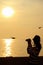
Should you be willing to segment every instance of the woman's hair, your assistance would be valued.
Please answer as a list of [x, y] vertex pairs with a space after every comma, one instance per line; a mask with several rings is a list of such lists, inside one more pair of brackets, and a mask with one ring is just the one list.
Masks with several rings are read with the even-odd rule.
[[35, 35], [35, 37], [33, 39], [34, 43], [39, 50], [41, 49], [40, 38], [40, 36], [39, 35]]

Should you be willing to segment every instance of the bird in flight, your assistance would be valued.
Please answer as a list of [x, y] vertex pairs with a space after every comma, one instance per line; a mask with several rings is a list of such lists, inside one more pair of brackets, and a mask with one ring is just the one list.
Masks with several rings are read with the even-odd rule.
[[15, 37], [11, 37], [11, 39], [15, 39]]

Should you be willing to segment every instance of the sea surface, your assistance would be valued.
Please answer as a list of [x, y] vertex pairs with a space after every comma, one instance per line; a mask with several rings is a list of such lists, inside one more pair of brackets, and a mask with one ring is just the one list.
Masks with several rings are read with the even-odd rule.
[[27, 47], [27, 46], [18, 42], [18, 40], [12, 39], [0, 39], [0, 57], [6, 57], [13, 56], [13, 57], [17, 56], [15, 57], [20, 56], [27, 56], [27, 52], [25, 46]]
[[[29, 56], [27, 53], [27, 43], [24, 42], [22, 43], [21, 44], [22, 40], [21, 41], [13, 39], [0, 39], [0, 57], [7, 57], [11, 56], [16, 57], [23, 56], [21, 57], [28, 56]], [[43, 56], [43, 44], [42, 46], [42, 50], [41, 48], [40, 56]]]

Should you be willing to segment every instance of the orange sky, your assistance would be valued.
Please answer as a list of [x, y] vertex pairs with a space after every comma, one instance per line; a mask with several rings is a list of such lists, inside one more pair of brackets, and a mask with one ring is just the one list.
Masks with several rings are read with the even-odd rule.
[[[18, 39], [21, 44], [22, 44], [22, 47], [24, 47], [23, 44], [27, 43], [25, 41], [25, 39], [29, 37], [32, 38], [35, 36], [33, 35], [39, 34], [40, 35], [42, 40], [43, 40], [43, 7], [43, 1], [39, 0], [41, 1], [37, 0], [32, 0], [34, 1], [30, 0], [8, 0], [10, 1], [6, 0], [0, 0], [0, 7], [1, 5], [0, 10], [0, 36], [1, 40], [3, 38], [8, 38], [13, 36], [17, 37], [15, 38]], [[5, 7], [8, 6], [12, 7], [15, 12], [15, 14], [11, 17], [7, 18], [2, 15], [2, 13], [1, 13], [3, 8]], [[40, 26], [42, 27], [41, 29], [39, 29], [37, 28]], [[26, 56], [26, 51], [24, 51], [22, 52], [25, 53]], [[41, 55], [43, 55], [42, 53], [41, 51]], [[21, 46], [21, 45], [19, 46], [20, 48]], [[20, 42], [20, 40], [21, 40], [21, 41]], [[43, 43], [42, 44], [43, 46]], [[26, 46], [26, 45], [25, 44], [25, 46]], [[43, 51], [43, 50], [42, 49], [42, 51]], [[23, 49], [24, 49], [24, 48], [23, 48]]]

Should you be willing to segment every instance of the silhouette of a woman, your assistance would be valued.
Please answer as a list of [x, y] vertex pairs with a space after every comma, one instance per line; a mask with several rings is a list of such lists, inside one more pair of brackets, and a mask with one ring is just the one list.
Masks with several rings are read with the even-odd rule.
[[35, 36], [33, 39], [35, 48], [34, 46], [33, 50], [34, 48], [33, 52], [34, 50], [34, 55], [37, 57], [39, 54], [41, 49], [41, 45], [40, 40], [41, 42], [40, 37], [39, 35], [35, 35]]

